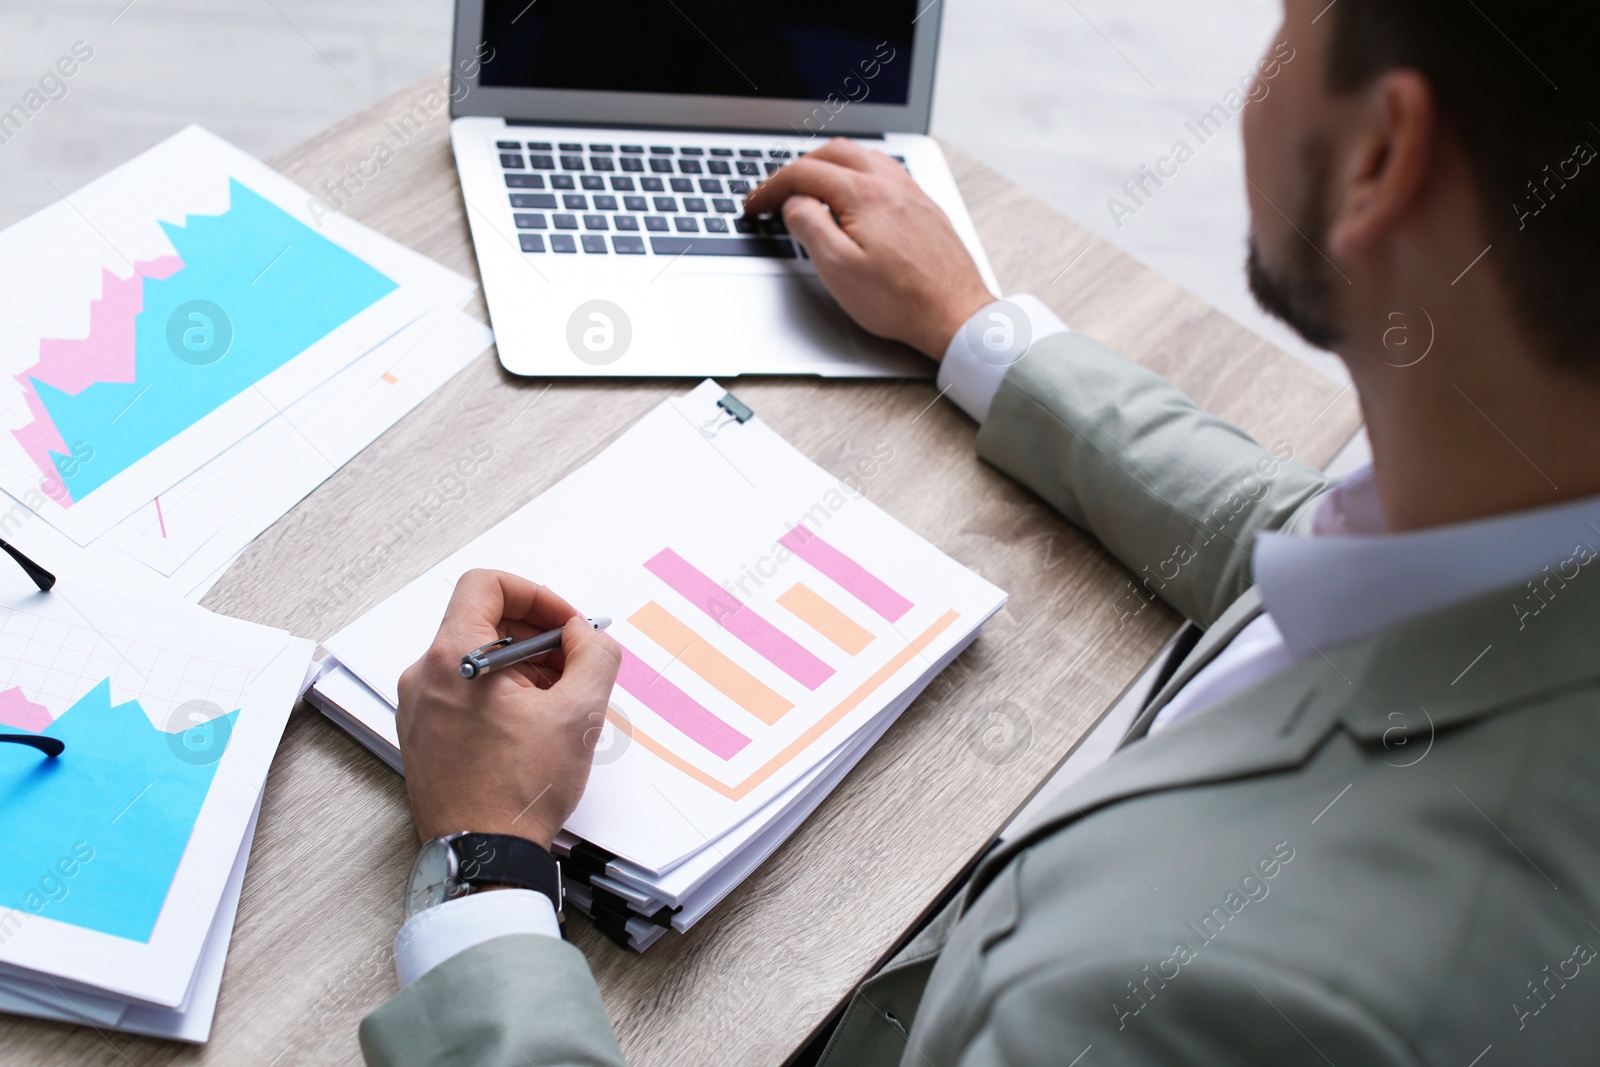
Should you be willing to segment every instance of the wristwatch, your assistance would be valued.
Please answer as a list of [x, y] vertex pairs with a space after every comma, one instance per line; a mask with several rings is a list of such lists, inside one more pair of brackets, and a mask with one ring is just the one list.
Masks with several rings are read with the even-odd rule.
[[413, 864], [406, 891], [405, 918], [480, 889], [509, 887], [535, 890], [547, 896], [555, 907], [558, 922], [564, 922], [564, 891], [559, 864], [549, 851], [530, 840], [512, 835], [460, 832], [431, 840], [422, 846]]

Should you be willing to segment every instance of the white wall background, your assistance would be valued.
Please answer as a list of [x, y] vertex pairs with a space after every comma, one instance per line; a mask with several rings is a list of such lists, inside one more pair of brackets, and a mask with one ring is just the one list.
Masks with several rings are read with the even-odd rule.
[[[1343, 380], [1336, 360], [1311, 350], [1256, 310], [1245, 288], [1243, 266], [1246, 220], [1238, 124], [1212, 141], [1136, 215], [1115, 226], [1105, 203], [1129, 176], [1168, 151], [1188, 121], [1218, 101], [1268, 46], [1278, 20], [1278, 0], [1215, 0], [1205, 5], [1166, 0], [940, 0], [946, 9], [933, 130], [1320, 369]], [[260, 157], [276, 153], [447, 61], [452, 4], [446, 0], [0, 0], [0, 110], [16, 102], [75, 41], [87, 41], [95, 55], [69, 83], [66, 97], [47, 106], [0, 151], [0, 226], [8, 225], [182, 127], [196, 121]]]

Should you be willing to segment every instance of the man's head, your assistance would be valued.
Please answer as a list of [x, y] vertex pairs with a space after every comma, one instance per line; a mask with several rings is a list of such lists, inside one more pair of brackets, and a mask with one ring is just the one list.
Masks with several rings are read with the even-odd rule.
[[1271, 96], [1247, 109], [1246, 142], [1253, 219], [1249, 278], [1260, 302], [1315, 344], [1340, 350], [1348, 360], [1383, 334], [1383, 305], [1399, 311], [1448, 290], [1478, 253], [1493, 248], [1476, 268], [1496, 280], [1510, 320], [1540, 357], [1600, 380], [1600, 133], [1600, 67], [1592, 53], [1600, 34], [1600, 6], [1565, 0], [1547, 4], [1493, 0], [1286, 0], [1284, 34], [1302, 56], [1278, 81]]

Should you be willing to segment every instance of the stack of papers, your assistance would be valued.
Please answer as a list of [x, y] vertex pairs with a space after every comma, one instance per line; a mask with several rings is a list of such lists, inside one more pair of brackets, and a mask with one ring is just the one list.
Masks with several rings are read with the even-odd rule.
[[287, 719], [307, 680], [313, 642], [182, 604], [141, 601], [63, 580], [50, 593], [0, 596], [0, 734], [59, 740], [66, 747], [54, 757], [27, 745], [0, 742], [0, 824], [7, 828], [0, 856], [0, 1011], [195, 1042], [208, 1038], [263, 786]]
[[458, 576], [473, 567], [501, 568], [547, 585], [589, 615], [609, 615], [625, 656], [584, 798], [559, 841], [572, 902], [618, 942], [642, 950], [672, 930], [688, 931], [788, 838], [933, 678], [970, 643], [1006, 595], [877, 509], [859, 489], [893, 454], [882, 446], [865, 454], [848, 484], [814, 465], [729, 394], [709, 381], [685, 396], [664, 402], [593, 460], [325, 643], [334, 661], [307, 698], [393, 766], [402, 769], [394, 720], [399, 674], [428, 647]]
[[148, 596], [199, 600], [252, 539], [493, 342], [489, 330], [460, 311], [477, 288], [472, 281], [326, 208], [276, 172], [197, 126], [189, 128], [0, 235], [0, 534], [51, 570]]
[[0, 734], [65, 738], [67, 750], [56, 757], [26, 744], [0, 743], [0, 1010], [195, 1042], [208, 1037], [266, 773], [290, 710], [309, 681], [310, 643], [191, 607], [256, 536], [492, 343], [490, 331], [461, 312], [475, 283], [333, 212], [274, 171], [195, 126], [0, 234], [0, 537], [63, 579], [49, 594], [33, 594], [21, 569], [0, 577]]

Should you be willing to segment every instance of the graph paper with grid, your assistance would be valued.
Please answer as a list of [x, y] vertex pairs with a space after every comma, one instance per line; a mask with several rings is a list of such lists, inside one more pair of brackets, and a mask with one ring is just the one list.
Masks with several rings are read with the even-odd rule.
[[23, 701], [48, 712], [50, 719], [58, 718], [103, 681], [109, 680], [113, 704], [136, 699], [155, 727], [171, 732], [195, 725], [190, 713], [227, 712], [239, 707], [252, 673], [247, 667], [174, 650], [142, 639], [75, 624], [20, 610], [0, 608], [0, 702], [23, 709]]

